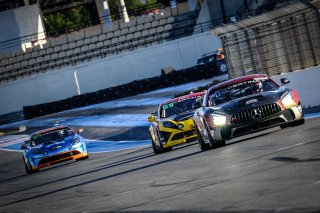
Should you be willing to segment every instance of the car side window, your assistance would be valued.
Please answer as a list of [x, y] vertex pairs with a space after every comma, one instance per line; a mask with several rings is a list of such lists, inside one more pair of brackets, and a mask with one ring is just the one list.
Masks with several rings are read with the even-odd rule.
[[277, 88], [277, 86], [271, 81], [264, 81], [263, 84], [263, 90], [266, 91], [270, 91], [278, 89]]

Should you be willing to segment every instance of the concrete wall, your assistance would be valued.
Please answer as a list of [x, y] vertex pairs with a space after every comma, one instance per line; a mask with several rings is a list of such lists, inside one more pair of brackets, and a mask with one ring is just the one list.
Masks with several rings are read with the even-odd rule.
[[[244, 5], [245, 1], [247, 2], [248, 10], [254, 10], [258, 8], [260, 6], [272, 3], [275, 1], [265, 0], [229, 0], [227, 1], [223, 1], [223, 3], [225, 11], [225, 15], [228, 17], [237, 16], [238, 14], [237, 15], [238, 12], [242, 13], [246, 10]], [[210, 11], [210, 16], [212, 20], [221, 20], [218, 22], [221, 22], [222, 24], [223, 16], [221, 4], [221, 0], [206, 0]], [[230, 21], [232, 20], [228, 20], [226, 21]]]
[[54, 101], [70, 97], [77, 94], [77, 90], [74, 75], [76, 69], [81, 93], [91, 92], [131, 82], [131, 81], [141, 79], [157, 76], [161, 75], [161, 69], [165, 67], [172, 67], [177, 70], [190, 67], [196, 64], [197, 58], [205, 53], [211, 52], [221, 46], [220, 40], [209, 32], [208, 32], [156, 45], [117, 55], [80, 64], [73, 67], [68, 67], [35, 76], [28, 77], [23, 79], [1, 84], [0, 87], [0, 115], [21, 110], [23, 106], [27, 106]]
[[319, 90], [320, 72], [320, 66], [316, 66], [318, 67], [314, 67], [301, 70], [280, 75], [275, 76], [271, 77], [277, 82], [280, 83], [280, 79], [283, 78], [288, 78], [291, 82], [285, 86], [287, 87], [296, 89], [300, 97], [302, 104], [303, 107], [306, 108], [316, 106], [320, 106], [320, 94]]
[[204, 0], [201, 6], [201, 9], [198, 17], [197, 20], [196, 24], [198, 25], [198, 24], [211, 21], [210, 12], [208, 5], [208, 0]]
[[[0, 12], [0, 43], [2, 43], [9, 40], [20, 37], [20, 30], [18, 26], [16, 18], [14, 14], [14, 10], [6, 10], [8, 11]], [[19, 38], [18, 42], [14, 42], [12, 47], [10, 47], [7, 49], [2, 49], [5, 48], [8, 46], [1, 45], [0, 48], [0, 54], [6, 53], [8, 50], [12, 50], [12, 51], [21, 49], [20, 48], [20, 40]]]
[[[33, 4], [35, 5], [30, 5], [0, 12], [0, 42], [3, 42], [14, 39], [16, 40], [9, 42], [9, 45], [5, 46], [2, 44], [0, 47], [0, 53], [6, 53], [11, 51], [15, 51], [17, 52], [22, 51], [23, 46], [22, 45], [30, 43], [31, 46], [31, 41], [41, 41], [40, 44], [45, 43], [45, 39], [43, 23], [42, 19], [40, 15], [40, 10], [37, 4]], [[9, 47], [11, 48], [2, 49], [5, 47]]]
[[[216, 21], [218, 23], [223, 23], [223, 15], [222, 11], [221, 2], [220, 0], [207, 0], [208, 7], [210, 11], [210, 15], [211, 19]], [[235, 15], [236, 11], [243, 5], [244, 1], [242, 0], [227, 0], [229, 1], [224, 1], [224, 5], [225, 13], [226, 16], [231, 16]]]

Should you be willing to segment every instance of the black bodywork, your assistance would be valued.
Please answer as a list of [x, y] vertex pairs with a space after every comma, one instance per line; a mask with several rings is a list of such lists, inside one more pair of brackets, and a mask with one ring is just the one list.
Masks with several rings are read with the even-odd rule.
[[[207, 149], [216, 145], [224, 145], [226, 140], [259, 131], [276, 126], [285, 127], [304, 123], [304, 119], [299, 98], [296, 91], [276, 84], [275, 82], [263, 75], [254, 75], [244, 77], [241, 79], [230, 80], [217, 86], [210, 88], [206, 94], [202, 103], [194, 114], [194, 120], [197, 128], [199, 144], [202, 150]], [[229, 100], [225, 100], [221, 103], [219, 103], [219, 99], [215, 97], [215, 103], [210, 106], [210, 93], [213, 94], [212, 91], [219, 91], [219, 88], [230, 88], [227, 90], [223, 90], [226, 94], [232, 90], [232, 86], [239, 84], [244, 81], [253, 81], [253, 79], [259, 79], [262, 78], [266, 79], [272, 83], [273, 87], [269, 91], [265, 91], [262, 89], [252, 94], [244, 94], [240, 97], [234, 97]], [[283, 105], [282, 101], [288, 96], [290, 96], [285, 102]], [[292, 96], [292, 103], [289, 101]], [[220, 97], [224, 95], [221, 93]]]

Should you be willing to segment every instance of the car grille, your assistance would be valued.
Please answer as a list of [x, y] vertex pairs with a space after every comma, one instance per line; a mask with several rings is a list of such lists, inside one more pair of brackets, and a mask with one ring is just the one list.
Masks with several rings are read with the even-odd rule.
[[172, 138], [172, 141], [181, 139], [193, 136], [197, 134], [196, 131], [197, 130], [191, 130], [187, 131], [175, 134]]
[[255, 121], [263, 119], [274, 115], [280, 112], [281, 111], [281, 107], [276, 103], [270, 103], [272, 104], [268, 104], [256, 107], [246, 110], [240, 112], [234, 115], [232, 115], [231, 119], [233, 124], [241, 124]]
[[277, 117], [276, 118], [272, 118], [268, 120], [263, 121], [240, 127], [241, 128], [236, 128], [233, 134], [233, 137], [236, 137], [244, 135], [250, 133], [255, 132], [260, 130], [265, 129], [272, 126], [279, 125], [283, 123], [285, 123], [285, 121], [283, 118]]
[[171, 133], [170, 132], [162, 131], [161, 130], [161, 134], [162, 134], [165, 141], [166, 143], [168, 141], [171, 135]]
[[55, 161], [66, 160], [72, 156], [75, 155], [80, 154], [80, 152], [78, 151], [72, 151], [70, 152], [69, 152], [53, 156], [41, 159], [39, 163], [39, 165], [42, 164], [54, 163]]

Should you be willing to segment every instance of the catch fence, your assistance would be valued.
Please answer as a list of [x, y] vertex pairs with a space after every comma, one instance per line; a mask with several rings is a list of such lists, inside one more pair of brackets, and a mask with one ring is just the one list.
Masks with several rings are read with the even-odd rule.
[[235, 77], [257, 73], [264, 73], [270, 75], [275, 75], [318, 65], [320, 62], [320, 21], [318, 8], [306, 1], [296, 1], [272, 11], [231, 24], [213, 29], [212, 32], [220, 37], [225, 51], [230, 77]]

